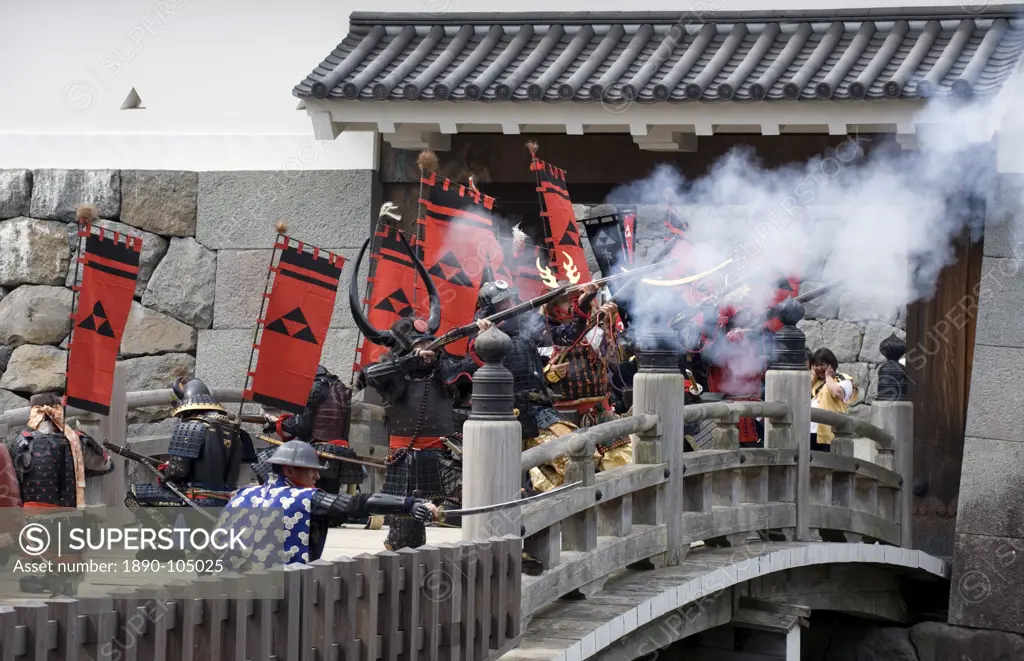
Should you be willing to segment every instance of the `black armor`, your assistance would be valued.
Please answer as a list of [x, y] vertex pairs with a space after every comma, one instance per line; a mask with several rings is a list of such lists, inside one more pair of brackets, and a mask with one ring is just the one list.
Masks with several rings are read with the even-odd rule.
[[[223, 506], [238, 483], [242, 464], [256, 461], [257, 457], [250, 436], [231, 422], [224, 409], [212, 396], [209, 390], [200, 379], [178, 379], [172, 388], [179, 401], [171, 413], [180, 420], [174, 429], [168, 451], [171, 458], [163, 472], [164, 479], [172, 483], [199, 506]], [[145, 485], [133, 485], [128, 501], [129, 506], [165, 506], [169, 503], [185, 505], [176, 495], [161, 486]]]
[[[358, 460], [358, 455], [347, 446], [351, 422], [351, 407], [352, 391], [336, 376], [320, 364], [304, 411], [296, 416], [284, 415], [279, 419], [276, 430], [283, 440], [294, 438], [311, 443], [318, 452]], [[366, 472], [362, 466], [350, 462], [332, 461], [322, 473], [316, 486], [331, 493], [338, 493], [342, 485], [360, 485], [366, 478]], [[261, 483], [266, 480], [266, 467], [257, 462], [252, 467]]]
[[72, 508], [76, 506], [76, 480], [74, 460], [68, 440], [62, 435], [26, 431], [19, 437], [14, 462], [18, 473], [22, 502], [26, 504], [38, 504]]

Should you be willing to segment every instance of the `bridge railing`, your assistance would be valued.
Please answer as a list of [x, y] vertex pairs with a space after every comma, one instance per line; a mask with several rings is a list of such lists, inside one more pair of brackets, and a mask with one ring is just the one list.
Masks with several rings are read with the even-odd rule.
[[[543, 564], [543, 574], [522, 578], [522, 614], [526, 619], [549, 602], [574, 592], [585, 596], [597, 590], [610, 575], [624, 568], [678, 564], [695, 541], [714, 546], [742, 545], [754, 533], [772, 539], [876, 542], [911, 547], [910, 513], [912, 472], [912, 407], [907, 400], [906, 377], [897, 361], [906, 347], [895, 337], [885, 339], [880, 350], [890, 360], [879, 371], [879, 395], [872, 408], [872, 422], [812, 407], [803, 335], [795, 326], [803, 311], [790, 308], [778, 335], [779, 359], [768, 373], [766, 402], [723, 402], [684, 406], [684, 379], [677, 368], [674, 337], [643, 337], [634, 387], [633, 415], [578, 431], [521, 452], [518, 470], [495, 458], [495, 443], [519, 444], [519, 435], [509, 432], [507, 419], [500, 423], [501, 404], [495, 394], [498, 382], [511, 376], [502, 372], [500, 342], [483, 340], [490, 351], [485, 363], [490, 410], [471, 416], [466, 435], [466, 466], [486, 452], [488, 470], [464, 472], [465, 506], [483, 505], [515, 497], [492, 492], [497, 481], [518, 484], [522, 472], [565, 458], [565, 482], [582, 482], [581, 487], [523, 507], [518, 519], [493, 519], [475, 528], [463, 525], [463, 539], [516, 528], [524, 538], [524, 549]], [[631, 434], [635, 462], [598, 473], [595, 468], [594, 447]], [[714, 449], [684, 453], [683, 423], [702, 420], [715, 421]], [[740, 448], [737, 424], [745, 416], [766, 420], [766, 448]], [[811, 451], [809, 439], [811, 421], [833, 427], [832, 452]], [[874, 462], [862, 456], [865, 443]], [[511, 397], [502, 404], [511, 410]]]
[[517, 643], [520, 635], [519, 591], [522, 540], [512, 537], [474, 544], [468, 542], [324, 561], [161, 585], [117, 589], [107, 597], [88, 599], [57, 598], [46, 601], [23, 601], [0, 606], [0, 641], [4, 659], [19, 661], [118, 659], [125, 661], [228, 661], [336, 659], [359, 661], [402, 658], [447, 661], [486, 661], [497, 658]]

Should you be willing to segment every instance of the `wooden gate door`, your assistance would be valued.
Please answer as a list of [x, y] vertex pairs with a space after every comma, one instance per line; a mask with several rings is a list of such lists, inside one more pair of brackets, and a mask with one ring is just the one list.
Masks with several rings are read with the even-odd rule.
[[982, 242], [971, 243], [966, 234], [956, 243], [956, 261], [942, 270], [935, 294], [932, 298], [909, 305], [906, 328], [908, 352], [906, 360], [914, 406], [914, 547], [939, 556], [952, 556], [974, 344], [977, 306], [976, 286], [981, 282]]

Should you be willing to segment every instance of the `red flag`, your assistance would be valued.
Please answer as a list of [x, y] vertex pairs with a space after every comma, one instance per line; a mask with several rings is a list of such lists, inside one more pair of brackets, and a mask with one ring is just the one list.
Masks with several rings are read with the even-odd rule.
[[623, 225], [626, 254], [626, 262], [631, 265], [634, 264], [635, 230], [636, 222], [636, 214], [635, 210], [629, 210], [624, 213]]
[[[520, 251], [512, 250], [511, 264], [509, 268], [521, 300], [528, 300], [539, 296], [551, 290], [544, 284], [536, 265], [541, 253], [541, 248], [527, 243]], [[542, 266], [545, 260], [541, 259]]]
[[84, 254], [77, 262], [83, 266], [81, 285], [75, 289], [78, 293], [77, 308], [73, 316], [73, 329], [69, 352], [65, 404], [103, 415], [109, 414], [116, 363], [123, 332], [130, 312], [138, 274], [142, 239], [98, 228], [98, 234], [93, 234], [90, 225], [81, 224], [78, 235], [86, 238]]
[[[400, 318], [413, 315], [415, 310], [413, 302], [416, 294], [414, 284], [419, 276], [400, 239], [402, 231], [390, 226], [384, 226], [383, 230], [376, 233], [371, 255], [373, 268], [369, 283], [368, 297], [364, 302], [368, 304], [366, 315], [370, 323], [377, 329], [387, 329]], [[387, 352], [388, 348], [368, 341], [363, 337], [357, 355], [358, 362], [353, 369], [359, 369], [375, 362]], [[422, 258], [422, 248], [410, 240], [417, 257]]]
[[[471, 323], [475, 312], [479, 288], [485, 277], [492, 277], [503, 270], [503, 254], [495, 236], [491, 218], [494, 199], [468, 187], [430, 173], [420, 180], [424, 190], [424, 198], [419, 199], [425, 214], [418, 222], [423, 228], [423, 261], [441, 297], [442, 316], [438, 334], [443, 334], [453, 328]], [[419, 315], [425, 318], [428, 313], [429, 300], [425, 287], [417, 278], [415, 306]], [[468, 344], [468, 339], [446, 345], [446, 350], [455, 355], [464, 355]]]
[[263, 329], [258, 344], [253, 347], [259, 352], [255, 371], [248, 374], [252, 378], [251, 387], [244, 392], [244, 399], [295, 413], [303, 411], [314, 380], [332, 315], [344, 261], [343, 257], [315, 248], [308, 252], [300, 241], [293, 246], [289, 236], [275, 244], [275, 249], [281, 249], [278, 264], [269, 269], [275, 274], [270, 293], [264, 295], [269, 299], [264, 318], [257, 321]]
[[550, 253], [549, 268], [561, 279], [567, 279], [571, 282], [581, 284], [592, 280], [582, 244], [579, 230], [566, 184], [565, 171], [533, 157], [530, 168], [536, 173], [538, 183], [537, 190], [541, 193], [544, 209], [540, 215], [545, 219], [546, 239]]

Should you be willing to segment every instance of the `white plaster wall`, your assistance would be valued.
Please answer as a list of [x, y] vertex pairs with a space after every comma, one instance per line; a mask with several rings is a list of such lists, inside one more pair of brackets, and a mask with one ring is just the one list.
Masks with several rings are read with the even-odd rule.
[[[7, 64], [0, 69], [0, 167], [116, 167], [212, 170], [288, 168], [298, 152], [312, 153], [306, 143], [312, 134], [311, 122], [289, 90], [344, 37], [351, 11], [482, 12], [508, 8], [507, 3], [452, 0], [233, 0], [0, 0], [0, 58]], [[953, 0], [698, 0], [649, 0], [632, 9], [671, 10], [693, 13], [777, 8], [902, 7], [959, 4]], [[320, 145], [312, 169], [358, 169], [375, 167], [372, 135], [344, 133], [338, 140]], [[623, 10], [620, 0], [519, 0], [516, 11]], [[131, 87], [138, 91], [146, 110], [119, 110]], [[976, 11], [984, 12], [983, 0], [959, 0]]]

